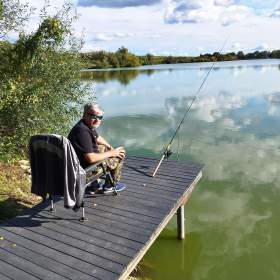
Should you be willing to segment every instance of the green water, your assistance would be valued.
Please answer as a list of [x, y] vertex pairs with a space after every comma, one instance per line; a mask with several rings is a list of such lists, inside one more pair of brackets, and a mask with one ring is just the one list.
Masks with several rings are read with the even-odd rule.
[[[173, 146], [174, 160], [178, 149], [180, 160], [190, 160], [206, 164], [202, 178], [186, 206], [186, 220], [187, 236], [185, 241], [181, 242], [176, 239], [176, 219], [171, 221], [144, 257], [141, 274], [152, 279], [200, 280], [229, 280], [244, 279], [265, 280], [280, 279], [280, 206], [280, 83], [279, 60], [251, 61], [217, 63], [198, 99], [195, 103]], [[105, 119], [100, 132], [116, 146], [124, 145], [129, 154], [146, 155], [160, 157], [163, 148], [171, 136], [185, 109], [209, 68], [209, 64], [155, 66], [136, 70], [109, 72], [86, 73], [85, 75], [90, 81], [97, 80], [93, 85], [99, 102], [105, 111]]]

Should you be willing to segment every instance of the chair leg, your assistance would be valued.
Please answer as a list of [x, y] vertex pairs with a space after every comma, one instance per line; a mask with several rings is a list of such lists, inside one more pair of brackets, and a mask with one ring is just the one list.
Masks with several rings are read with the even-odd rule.
[[83, 199], [81, 207], [82, 209], [82, 216], [79, 220], [79, 221], [84, 222], [88, 220], [88, 218], [86, 218], [85, 213], [85, 206], [84, 208], [85, 204], [84, 200]]
[[51, 207], [49, 211], [51, 212], [55, 212], [54, 204], [53, 200], [53, 196], [51, 195], [49, 195], [49, 199], [51, 202]]

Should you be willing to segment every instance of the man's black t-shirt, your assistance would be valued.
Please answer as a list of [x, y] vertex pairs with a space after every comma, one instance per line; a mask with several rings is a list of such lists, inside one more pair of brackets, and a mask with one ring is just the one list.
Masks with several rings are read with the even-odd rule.
[[86, 153], [98, 153], [98, 149], [97, 142], [98, 135], [95, 129], [91, 129], [85, 124], [83, 120], [81, 120], [73, 127], [68, 136], [68, 138], [72, 145], [79, 159], [81, 166], [84, 168], [88, 167], [90, 164], [85, 160], [84, 155]]

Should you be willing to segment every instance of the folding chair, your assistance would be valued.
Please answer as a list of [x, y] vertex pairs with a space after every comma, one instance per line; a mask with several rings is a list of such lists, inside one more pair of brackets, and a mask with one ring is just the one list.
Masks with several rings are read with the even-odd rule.
[[29, 144], [29, 154], [31, 169], [32, 185], [31, 192], [42, 197], [45, 202], [47, 198], [47, 194], [51, 204], [50, 211], [54, 212], [55, 211], [53, 199], [54, 196], [64, 197], [64, 206], [67, 208], [71, 208], [76, 212], [82, 207], [82, 216], [79, 220], [83, 222], [87, 220], [85, 213], [85, 203], [84, 196], [86, 187], [96, 180], [108, 176], [114, 188], [114, 193], [117, 194], [114, 182], [110, 173], [105, 168], [104, 162], [99, 162], [92, 165], [85, 169], [81, 167], [77, 156], [69, 140], [63, 136], [55, 134], [44, 134], [31, 136]]

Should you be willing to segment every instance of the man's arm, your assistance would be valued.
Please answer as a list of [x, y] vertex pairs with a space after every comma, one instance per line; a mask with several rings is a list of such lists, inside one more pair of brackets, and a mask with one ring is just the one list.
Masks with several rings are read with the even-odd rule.
[[88, 153], [84, 154], [84, 156], [87, 162], [91, 164], [98, 162], [111, 157], [117, 157], [121, 159], [124, 159], [125, 155], [125, 151], [123, 147], [119, 147], [115, 149], [112, 149], [109, 151], [102, 153]]
[[109, 149], [113, 149], [113, 148], [103, 137], [99, 135], [96, 140], [97, 144], [102, 145], [103, 145]]

